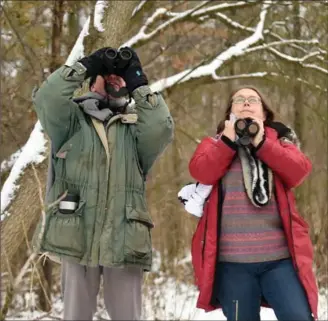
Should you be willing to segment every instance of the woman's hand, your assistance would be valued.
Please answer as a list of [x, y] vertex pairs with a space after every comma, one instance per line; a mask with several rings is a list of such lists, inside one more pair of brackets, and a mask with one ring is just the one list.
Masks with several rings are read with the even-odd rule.
[[230, 140], [234, 142], [236, 138], [236, 133], [234, 127], [234, 121], [232, 120], [226, 120], [225, 123], [225, 127], [222, 133], [224, 135], [230, 139]]
[[254, 147], [257, 147], [263, 139], [264, 135], [264, 124], [262, 119], [252, 117], [252, 118], [259, 126], [259, 132], [257, 134], [251, 141]]

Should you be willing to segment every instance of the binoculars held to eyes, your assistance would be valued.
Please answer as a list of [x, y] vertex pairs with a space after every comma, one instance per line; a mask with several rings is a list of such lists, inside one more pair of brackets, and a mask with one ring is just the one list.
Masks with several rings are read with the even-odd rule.
[[259, 126], [253, 119], [248, 117], [249, 118], [241, 118], [235, 121], [234, 128], [236, 133], [239, 137], [238, 141], [240, 145], [244, 146], [248, 146], [251, 142], [251, 138], [255, 136], [259, 131]]
[[121, 49], [117, 51], [117, 50], [113, 48], [110, 48], [106, 50], [105, 54], [107, 58], [114, 61], [114, 67], [118, 69], [123, 69], [127, 64], [132, 57], [132, 54], [130, 50], [126, 49]]

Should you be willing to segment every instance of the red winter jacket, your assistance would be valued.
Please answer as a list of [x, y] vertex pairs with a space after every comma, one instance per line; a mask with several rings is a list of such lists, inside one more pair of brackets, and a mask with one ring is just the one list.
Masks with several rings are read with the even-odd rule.
[[[295, 145], [279, 140], [277, 132], [273, 128], [265, 127], [266, 138], [257, 151], [257, 156], [273, 170], [275, 193], [289, 249], [295, 268], [298, 272], [299, 277], [306, 292], [313, 315], [317, 320], [318, 291], [314, 274], [312, 269], [313, 255], [313, 250], [309, 234], [309, 227], [305, 220], [297, 212], [294, 195], [291, 189], [301, 184], [312, 168], [311, 162]], [[192, 240], [192, 262], [194, 269], [196, 285], [199, 289], [199, 295], [196, 307], [210, 311], [221, 307], [214, 300], [214, 278], [218, 254], [217, 251], [220, 209], [222, 204], [220, 185], [221, 178], [225, 175], [236, 151], [229, 142], [206, 137], [198, 146], [189, 164], [189, 169], [192, 177], [202, 184], [213, 185], [213, 189], [204, 207], [204, 213], [199, 222]], [[261, 302], [263, 306], [268, 306], [265, 302]]]

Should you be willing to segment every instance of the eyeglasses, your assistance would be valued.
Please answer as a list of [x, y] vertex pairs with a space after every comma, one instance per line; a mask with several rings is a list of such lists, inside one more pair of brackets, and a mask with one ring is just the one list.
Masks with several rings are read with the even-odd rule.
[[261, 103], [261, 99], [258, 97], [253, 96], [246, 98], [242, 96], [238, 96], [232, 99], [232, 101], [233, 104], [244, 104], [247, 100], [248, 102], [248, 103], [252, 105], [253, 104], [257, 104]]

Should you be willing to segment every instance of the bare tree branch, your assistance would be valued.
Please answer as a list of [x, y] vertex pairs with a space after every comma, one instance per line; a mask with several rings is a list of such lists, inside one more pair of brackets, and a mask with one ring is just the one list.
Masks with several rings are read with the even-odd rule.
[[41, 79], [45, 78], [44, 77], [43, 67], [42, 67], [41, 63], [33, 49], [24, 42], [20, 35], [18, 31], [15, 27], [12, 22], [12, 20], [9, 16], [6, 10], [2, 5], [2, 10], [8, 23], [15, 34], [18, 40], [22, 47], [25, 54], [25, 56], [35, 74], [37, 74], [36, 69], [35, 71], [34, 63], [31, 59], [26, 49], [27, 47], [37, 60], [38, 61], [39, 61], [41, 73]]
[[[217, 11], [226, 9], [235, 8], [253, 5], [256, 3], [252, 2], [241, 1], [229, 3], [225, 3], [217, 5], [202, 9], [201, 8], [207, 5], [211, 1], [207, 0], [202, 2], [194, 7], [192, 9], [177, 13], [178, 12], [172, 12], [165, 8], [159, 8], [149, 17], [136, 35], [124, 44], [124, 46], [138, 47], [150, 40], [162, 32], [167, 28], [179, 22], [197, 19]], [[165, 17], [169, 17], [170, 18], [148, 33], [150, 26], [156, 21]]]
[[[328, 70], [316, 65], [312, 64], [305, 64], [304, 61], [312, 56], [309, 54], [304, 56], [300, 58], [293, 57], [283, 53], [273, 48], [268, 48], [269, 51], [280, 58], [289, 62], [292, 62], [299, 63], [302, 67], [312, 69], [324, 74], [328, 74]], [[316, 54], [316, 52], [312, 53], [315, 54]]]
[[[260, 16], [260, 20], [255, 28], [251, 28], [243, 26], [226, 17], [226, 21], [238, 28], [248, 31], [253, 31], [251, 35], [232, 46], [217, 56], [208, 64], [204, 65], [207, 61], [205, 58], [200, 65], [181, 72], [167, 78], [159, 80], [152, 85], [153, 90], [161, 91], [182, 83], [188, 82], [192, 80], [201, 79], [206, 80], [206, 83], [217, 80], [223, 80], [223, 78], [217, 75], [217, 73], [223, 65], [229, 62], [233, 58], [243, 56], [249, 53], [261, 50], [267, 50], [271, 51], [281, 58], [287, 61], [299, 63], [302, 67], [316, 70], [327, 75], [327, 70], [314, 64], [306, 64], [305, 61], [316, 56], [320, 55], [321, 51], [319, 50], [312, 52], [306, 51], [306, 55], [300, 58], [296, 58], [282, 53], [271, 47], [275, 46], [301, 44], [317, 44], [318, 40], [314, 39], [310, 40], [294, 39], [282, 39], [278, 41], [275, 41], [257, 46], [251, 46], [260, 41], [263, 41], [265, 17], [268, 9], [268, 4], [264, 4]], [[258, 73], [254, 73], [249, 77], [260, 76]], [[319, 86], [315, 86], [318, 90], [326, 91]], [[264, 75], [274, 75], [274, 73], [267, 73]], [[301, 79], [297, 80], [306, 83], [306, 81]], [[231, 79], [237, 79], [233, 75]], [[263, 73], [260, 77], [264, 77]]]
[[233, 57], [236, 57], [244, 55], [244, 51], [251, 46], [259, 41], [263, 39], [263, 32], [264, 24], [267, 13], [268, 4], [264, 3], [262, 6], [262, 9], [260, 13], [260, 20], [257, 25], [253, 34], [250, 36], [240, 41], [236, 44], [230, 47], [226, 50], [214, 58], [209, 64], [201, 66], [194, 70], [192, 69], [188, 69], [170, 77], [158, 81], [152, 85], [153, 90], [158, 91], [166, 89], [178, 83], [182, 83], [188, 81], [193, 78], [198, 78], [206, 76], [209, 76], [216, 80], [218, 76], [217, 77], [216, 73], [222, 65]]
[[318, 85], [311, 83], [308, 81], [304, 79], [300, 78], [295, 79], [287, 75], [285, 75], [275, 72], [264, 71], [262, 72], [258, 72], [243, 74], [241, 74], [229, 76], [222, 76], [217, 79], [217, 81], [228, 81], [237, 79], [258, 78], [263, 78], [269, 76], [284, 78], [287, 80], [291, 80], [303, 83], [309, 86], [317, 89], [323, 92], [328, 92], [327, 88], [323, 88]]
[[141, 0], [143, 1], [139, 1], [141, 2], [137, 5], [132, 14], [132, 18], [133, 17], [142, 9], [142, 7], [146, 4], [147, 0]]
[[[240, 23], [233, 20], [225, 15], [221, 13], [216, 13], [217, 18], [218, 17], [229, 26], [241, 31], [244, 31], [252, 33], [256, 30], [252, 27], [250, 27], [240, 24]], [[268, 28], [263, 31], [263, 35], [268, 35], [273, 37], [273, 38], [278, 40], [282, 42], [288, 42], [289, 40], [282, 37], [275, 33], [270, 30], [270, 28]], [[299, 47], [296, 43], [290, 42], [291, 47], [292, 47], [301, 51], [304, 53], [308, 53], [308, 50], [300, 46]], [[323, 49], [319, 48], [316, 50], [319, 50], [321, 54], [327, 54], [327, 51]], [[321, 56], [317, 55], [316, 59], [323, 60], [325, 59]], [[308, 43], [304, 39], [304, 43]], [[318, 45], [318, 40], [317, 43]]]
[[[268, 49], [274, 46], [287, 45], [295, 43], [313, 44], [317, 44], [318, 42], [318, 40], [317, 39], [309, 40], [289, 39], [288, 40], [271, 42], [272, 43], [266, 43], [262, 45], [254, 47], [252, 47], [244, 51], [245, 53], [249, 53], [254, 52], [259, 50]], [[306, 59], [320, 54], [320, 51], [314, 51], [316, 52], [309, 53], [306, 55], [307, 57]]]

